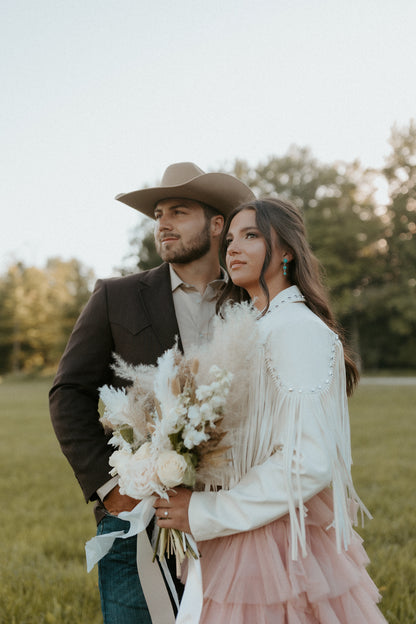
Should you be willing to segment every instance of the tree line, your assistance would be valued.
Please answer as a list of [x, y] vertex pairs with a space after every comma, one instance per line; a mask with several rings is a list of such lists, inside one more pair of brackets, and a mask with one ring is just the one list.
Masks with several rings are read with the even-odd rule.
[[75, 321], [90, 295], [94, 277], [93, 271], [85, 267], [76, 259], [65, 261], [58, 258], [53, 258], [48, 260], [43, 268], [28, 266], [21, 262], [13, 263], [4, 274], [0, 276], [0, 373], [13, 372], [29, 372], [52, 371], [56, 366], [63, 351]]
[[[237, 160], [230, 171], [250, 186], [259, 197], [276, 196], [293, 201], [303, 212], [312, 249], [325, 269], [324, 277], [329, 289], [332, 304], [363, 369], [416, 369], [416, 124], [413, 120], [405, 128], [393, 127], [390, 139], [390, 151], [382, 169], [365, 169], [358, 161], [326, 164], [319, 162], [308, 148], [292, 147], [284, 156], [273, 156], [253, 167], [245, 161]], [[89, 296], [93, 279], [92, 273], [75, 260], [69, 262], [53, 259], [41, 270], [18, 263], [10, 266], [6, 274], [0, 277], [0, 371], [32, 370], [56, 365], [76, 318]], [[144, 270], [161, 263], [154, 249], [151, 223], [139, 222], [132, 233], [125, 265], [119, 268], [120, 275], [135, 270]]]

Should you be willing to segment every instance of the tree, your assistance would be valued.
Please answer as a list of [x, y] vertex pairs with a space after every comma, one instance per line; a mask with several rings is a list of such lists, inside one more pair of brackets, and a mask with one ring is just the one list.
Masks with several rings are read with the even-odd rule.
[[133, 228], [129, 242], [130, 249], [125, 258], [128, 264], [118, 269], [122, 275], [134, 272], [147, 270], [160, 265], [162, 261], [155, 248], [153, 229], [154, 224], [152, 220], [147, 219], [145, 220], [140, 220], [137, 225]]
[[375, 366], [400, 367], [416, 367], [416, 278], [415, 274], [416, 260], [415, 236], [416, 232], [416, 123], [412, 120], [406, 128], [393, 127], [390, 140], [391, 151], [386, 160], [386, 165], [382, 172], [388, 184], [389, 199], [384, 217], [384, 232], [379, 244], [382, 251], [379, 266], [377, 286], [371, 293], [374, 312], [365, 329], [367, 343], [366, 347], [372, 359], [371, 364]]
[[79, 261], [73, 260], [66, 262], [56, 258], [47, 261], [45, 268], [27, 267], [21, 261], [10, 266], [5, 274], [0, 279], [0, 337], [1, 371], [33, 371], [55, 366], [64, 348], [73, 325], [89, 296], [93, 275], [92, 271], [83, 267]]

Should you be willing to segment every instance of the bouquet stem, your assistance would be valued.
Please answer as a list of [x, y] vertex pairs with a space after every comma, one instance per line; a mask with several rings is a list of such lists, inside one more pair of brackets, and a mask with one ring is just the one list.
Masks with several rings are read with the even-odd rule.
[[154, 549], [153, 562], [158, 555], [159, 560], [163, 560], [164, 556], [170, 557], [171, 554], [175, 555], [176, 559], [176, 568], [177, 576], [180, 576], [182, 562], [184, 561], [185, 557], [197, 559], [200, 554], [193, 549], [185, 533], [176, 529], [159, 528]]

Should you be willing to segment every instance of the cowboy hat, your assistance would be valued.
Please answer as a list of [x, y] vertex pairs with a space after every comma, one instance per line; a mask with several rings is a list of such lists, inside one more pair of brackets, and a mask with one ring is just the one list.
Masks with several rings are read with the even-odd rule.
[[233, 176], [225, 173], [206, 173], [193, 163], [189, 162], [183, 162], [169, 165], [164, 173], [159, 187], [148, 188], [127, 193], [118, 194], [115, 199], [132, 207], [149, 217], [154, 218], [154, 210], [157, 203], [163, 199], [178, 198], [184, 198], [205, 203], [216, 209], [222, 214], [226, 216], [237, 206], [241, 203], [255, 199], [253, 192], [242, 182]]

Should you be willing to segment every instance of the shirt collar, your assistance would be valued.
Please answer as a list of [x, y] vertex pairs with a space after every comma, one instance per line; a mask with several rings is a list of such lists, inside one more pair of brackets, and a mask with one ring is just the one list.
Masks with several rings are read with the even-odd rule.
[[[184, 282], [178, 275], [174, 270], [171, 264], [169, 264], [170, 277], [171, 283], [172, 292], [173, 292], [182, 285], [189, 287], [193, 287], [192, 286]], [[221, 287], [228, 278], [228, 276], [224, 269], [220, 266], [221, 277], [214, 280], [210, 282], [207, 286], [211, 286], [212, 288], [216, 290]]]

